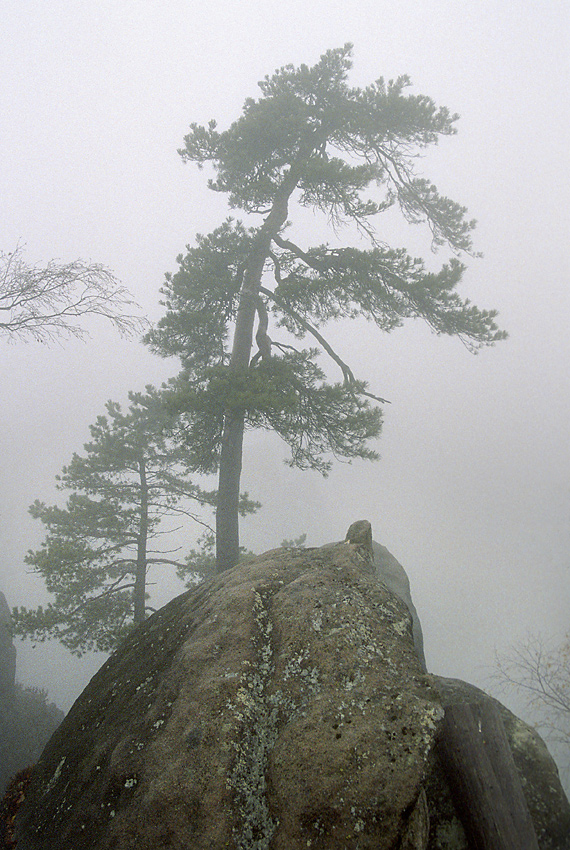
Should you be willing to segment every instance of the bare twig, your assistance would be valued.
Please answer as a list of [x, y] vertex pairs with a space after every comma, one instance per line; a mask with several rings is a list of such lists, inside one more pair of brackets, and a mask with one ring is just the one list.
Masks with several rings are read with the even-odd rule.
[[110, 270], [100, 264], [86, 262], [80, 259], [64, 264], [51, 261], [44, 267], [28, 265], [23, 258], [23, 248], [19, 244], [12, 253], [0, 252], [0, 333], [9, 339], [26, 338], [46, 343], [65, 335], [83, 338], [89, 334], [77, 320], [88, 315], [101, 316], [110, 320], [123, 336], [141, 332], [147, 325], [146, 320], [130, 311], [138, 307], [125, 287], [121, 285]]

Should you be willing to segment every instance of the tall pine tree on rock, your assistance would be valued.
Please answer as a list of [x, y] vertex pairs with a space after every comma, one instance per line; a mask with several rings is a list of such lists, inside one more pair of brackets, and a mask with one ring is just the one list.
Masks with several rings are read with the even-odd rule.
[[[238, 509], [244, 428], [272, 428], [290, 445], [292, 465], [328, 471], [331, 456], [377, 458], [368, 442], [381, 432], [381, 401], [351, 370], [321, 332], [330, 320], [364, 317], [389, 332], [413, 316], [423, 318], [436, 333], [458, 336], [472, 350], [506, 337], [495, 325], [495, 312], [478, 309], [455, 292], [465, 268], [456, 255], [435, 274], [401, 248], [388, 248], [376, 235], [375, 216], [397, 204], [407, 222], [429, 226], [434, 247], [446, 245], [456, 254], [471, 251], [474, 222], [466, 219], [466, 209], [438, 193], [436, 186], [413, 172], [417, 154], [455, 131], [456, 117], [424, 95], [407, 94], [408, 77], [386, 83], [382, 78], [363, 89], [348, 86], [352, 45], [325, 53], [313, 68], [286, 66], [260, 83], [261, 98], [246, 100], [241, 117], [221, 133], [213, 120], [207, 127], [192, 124], [180, 154], [185, 161], [214, 165], [215, 177], [208, 182], [211, 189], [227, 193], [230, 207], [261, 218], [261, 224], [249, 228], [230, 219], [178, 258], [179, 271], [167, 277], [163, 289], [166, 314], [146, 338], [153, 350], [165, 356], [179, 355], [184, 369], [171, 387], [172, 401], [185, 416], [188, 442], [199, 455], [202, 471], [220, 470], [216, 525], [218, 571], [236, 565], [239, 549]], [[291, 202], [324, 213], [333, 225], [353, 224], [368, 241], [369, 248], [307, 246], [287, 234]], [[325, 352], [340, 370], [340, 381], [331, 384], [315, 359]], [[270, 337], [269, 320], [288, 332], [287, 344]], [[288, 342], [310, 336], [315, 347], [299, 350]]]

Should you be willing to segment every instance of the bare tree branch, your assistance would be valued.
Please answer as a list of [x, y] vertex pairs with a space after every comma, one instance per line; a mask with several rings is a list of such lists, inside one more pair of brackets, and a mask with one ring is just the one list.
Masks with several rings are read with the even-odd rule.
[[45, 267], [28, 265], [23, 258], [23, 247], [19, 244], [12, 253], [0, 252], [0, 336], [4, 335], [10, 340], [21, 338], [47, 343], [61, 336], [86, 337], [88, 333], [77, 320], [86, 315], [101, 316], [110, 320], [122, 336], [140, 333], [147, 325], [146, 320], [130, 311], [138, 308], [127, 289], [121, 285], [110, 270], [100, 264], [87, 262], [79, 259], [64, 265], [51, 260]]
[[562, 746], [568, 752], [568, 768], [570, 772], [570, 632], [559, 646], [548, 644], [541, 636], [531, 636], [521, 646], [512, 647], [507, 654], [496, 658], [496, 668], [492, 678], [504, 688], [514, 688], [524, 696], [530, 709], [537, 714], [536, 725], [542, 729], [550, 740]]

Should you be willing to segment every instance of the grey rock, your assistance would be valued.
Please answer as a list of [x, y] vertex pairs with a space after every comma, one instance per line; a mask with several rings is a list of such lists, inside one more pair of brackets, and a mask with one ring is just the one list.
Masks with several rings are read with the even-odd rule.
[[[227, 847], [237, 850], [395, 850], [468, 850], [438, 756], [437, 738], [444, 707], [454, 701], [481, 702], [491, 698], [471, 685], [424, 674], [413, 644], [410, 613], [404, 602], [379, 579], [359, 540], [316, 549], [273, 550], [178, 597], [134, 631], [91, 681], [47, 746], [37, 766], [16, 821], [18, 850], [167, 850], [216, 850]], [[542, 850], [569, 850], [570, 812], [555, 766], [539, 736], [501, 705], [501, 712]], [[390, 559], [383, 558], [403, 587], [401, 575]]]
[[[432, 676], [432, 682], [439, 692], [444, 706], [459, 703], [479, 704], [490, 700], [498, 709], [505, 728], [526, 801], [534, 826], [540, 850], [570, 850], [570, 805], [561, 785], [557, 767], [542, 739], [535, 730], [517, 717], [498, 701], [476, 687], [460, 680]], [[430, 836], [428, 850], [469, 850], [463, 829], [455, 811], [443, 769], [435, 747], [431, 755], [426, 787], [430, 817]]]
[[427, 806], [421, 784], [443, 711], [437, 692], [423, 673], [413, 646], [409, 615], [403, 603], [375, 578], [356, 544], [343, 544], [314, 550], [276, 550], [239, 566], [177, 598], [135, 630], [92, 680], [46, 748], [35, 771], [18, 819], [18, 850], [111, 850], [170, 848], [222, 848], [290, 850], [340, 847], [381, 850], [398, 846], [425, 850]]
[[404, 568], [390, 552], [387, 548], [373, 540], [372, 546], [377, 577], [394, 593], [403, 601], [411, 614], [414, 645], [424, 671], [427, 669], [424, 651], [423, 635], [418, 614], [411, 597], [410, 583]]
[[15, 682], [16, 666], [16, 652], [11, 631], [11, 613], [4, 594], [0, 592], [0, 797], [8, 782], [17, 772], [34, 763], [38, 760], [45, 745], [63, 718], [63, 713], [54, 704], [48, 704], [44, 692], [24, 688]]
[[366, 520], [360, 520], [351, 524], [346, 534], [345, 541], [358, 547], [358, 552], [365, 561], [369, 563], [373, 562], [372, 539], [372, 530], [370, 522]]

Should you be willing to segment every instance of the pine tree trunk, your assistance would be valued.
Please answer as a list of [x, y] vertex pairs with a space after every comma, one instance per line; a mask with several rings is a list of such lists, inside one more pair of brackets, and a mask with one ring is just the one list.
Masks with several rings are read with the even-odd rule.
[[[222, 572], [236, 565], [239, 557], [239, 498], [241, 477], [245, 412], [241, 410], [230, 410], [225, 413], [220, 460], [216, 517], [216, 572]], [[254, 326], [259, 288], [264, 264], [270, 247], [270, 239], [266, 238], [260, 241], [251, 256], [249, 265], [245, 273], [240, 296], [230, 368], [235, 373], [243, 373], [247, 370], [250, 360]]]
[[216, 572], [222, 572], [234, 566], [239, 559], [239, 497], [242, 461], [242, 454], [244, 427], [244, 415], [239, 413], [233, 415], [227, 414], [225, 418], [220, 462], [216, 518]]
[[135, 578], [135, 585], [133, 594], [134, 610], [133, 621], [137, 624], [143, 622], [145, 618], [147, 555], [148, 523], [148, 487], [145, 462], [143, 457], [139, 462], [140, 490], [140, 513], [139, 530], [137, 542], [137, 558]]
[[[270, 212], [258, 233], [244, 274], [240, 295], [230, 366], [230, 370], [237, 374], [245, 374], [250, 362], [254, 326], [260, 287], [265, 262], [269, 254], [273, 237], [277, 234], [287, 219], [288, 201], [298, 179], [292, 168], [284, 179]], [[216, 572], [222, 572], [236, 565], [239, 557], [239, 497], [241, 476], [245, 411], [230, 410], [225, 412], [220, 459], [216, 519]]]

